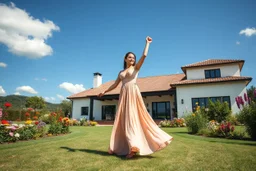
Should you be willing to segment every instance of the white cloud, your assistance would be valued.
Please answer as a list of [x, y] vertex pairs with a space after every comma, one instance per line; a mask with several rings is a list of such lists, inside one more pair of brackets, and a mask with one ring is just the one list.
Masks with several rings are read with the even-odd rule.
[[53, 97], [44, 97], [45, 101], [49, 102], [57, 100]]
[[15, 92], [14, 95], [22, 95], [18, 92]]
[[46, 78], [42, 78], [43, 81], [47, 81], [47, 79]]
[[44, 97], [45, 100], [48, 101], [51, 99], [48, 97]]
[[240, 45], [240, 42], [238, 41], [236, 41], [236, 45]]
[[41, 58], [45, 56], [51, 55], [53, 51], [51, 47], [45, 43], [48, 38], [52, 36], [52, 32], [60, 30], [61, 29], [50, 20], [39, 21], [41, 20], [35, 18], [28, 13], [26, 11], [16, 7], [14, 3], [9, 6], [0, 3], [0, 43], [4, 44], [8, 47], [10, 52], [19, 56], [25, 56], [29, 58]]
[[3, 96], [6, 94], [6, 93], [2, 86], [0, 86], [0, 95]]
[[33, 94], [37, 94], [38, 92], [35, 91], [32, 87], [28, 86], [20, 86], [22, 87], [17, 87], [16, 90], [18, 92], [25, 92]]
[[60, 100], [64, 100], [65, 99], [64, 96], [57, 94], [57, 96]]
[[247, 28], [245, 29], [240, 31], [239, 35], [240, 33], [240, 35], [245, 34], [245, 36], [249, 37], [253, 35], [256, 35], [256, 29], [254, 28]]
[[71, 93], [77, 93], [85, 90], [85, 89], [82, 84], [75, 84], [75, 85], [71, 83], [65, 82], [63, 82], [63, 83], [59, 85], [59, 87], [64, 89]]
[[2, 62], [0, 62], [0, 67], [5, 67], [3, 68], [7, 67], [7, 64], [6, 64]]

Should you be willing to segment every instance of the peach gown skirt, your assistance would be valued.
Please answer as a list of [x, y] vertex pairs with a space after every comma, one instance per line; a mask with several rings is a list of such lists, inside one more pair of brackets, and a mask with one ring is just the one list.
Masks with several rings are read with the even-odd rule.
[[129, 71], [125, 73], [121, 71], [119, 74], [122, 84], [119, 97], [118, 107], [112, 131], [110, 140], [109, 153], [113, 153], [117, 155], [126, 155], [132, 152], [138, 152], [139, 155], [148, 155], [160, 150], [170, 144], [173, 138], [168, 134], [161, 129], [154, 121], [148, 112], [144, 104], [144, 102], [139, 89], [136, 84], [136, 80], [138, 75], [138, 69], [133, 71]]

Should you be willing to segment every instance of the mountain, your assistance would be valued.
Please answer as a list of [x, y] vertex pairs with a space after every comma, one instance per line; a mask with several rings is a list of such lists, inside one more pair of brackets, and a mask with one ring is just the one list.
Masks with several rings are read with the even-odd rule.
[[[11, 103], [12, 105], [11, 109], [16, 110], [20, 109], [25, 108], [26, 98], [27, 100], [28, 96], [16, 95], [9, 95], [7, 96], [0, 96], [0, 107], [3, 108], [4, 108], [4, 103], [7, 102]], [[45, 102], [46, 106], [47, 109], [51, 111], [53, 111], [57, 109], [58, 108], [60, 108], [60, 104], [55, 104], [47, 102]]]

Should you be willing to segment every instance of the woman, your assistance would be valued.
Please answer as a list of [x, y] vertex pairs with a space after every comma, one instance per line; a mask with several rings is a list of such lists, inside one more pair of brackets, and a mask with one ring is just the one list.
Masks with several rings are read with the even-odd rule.
[[98, 95], [100, 97], [117, 87], [120, 82], [122, 82], [122, 86], [120, 92], [117, 112], [112, 131], [110, 142], [109, 150], [109, 154], [124, 155], [128, 158], [132, 158], [137, 152], [140, 155], [148, 155], [160, 150], [167, 146], [172, 140], [172, 137], [161, 129], [158, 126], [151, 117], [147, 110], [145, 106], [139, 89], [136, 83], [137, 76], [140, 69], [148, 53], [149, 46], [152, 41], [153, 40], [149, 37], [146, 38], [146, 43], [143, 54], [136, 65], [136, 58], [135, 53], [129, 52], [125, 55], [124, 62], [124, 70], [120, 71], [116, 80], [114, 84], [112, 85], [106, 90]]

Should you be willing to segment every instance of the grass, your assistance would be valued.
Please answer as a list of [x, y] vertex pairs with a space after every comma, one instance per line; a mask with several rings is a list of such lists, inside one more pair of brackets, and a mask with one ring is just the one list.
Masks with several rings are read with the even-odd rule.
[[252, 141], [234, 140], [201, 137], [187, 134], [186, 128], [162, 128], [167, 132], [174, 137], [173, 142], [166, 148], [149, 156], [139, 156], [129, 160], [124, 157], [120, 157], [113, 155], [107, 153], [110, 135], [112, 127], [107, 126], [105, 127], [70, 127], [72, 133], [67, 135], [50, 137], [34, 140], [18, 142], [10, 144], [4, 144], [0, 145], [0, 170], [88, 170], [155, 170], [213, 170], [254, 170], [256, 167], [256, 142]]

